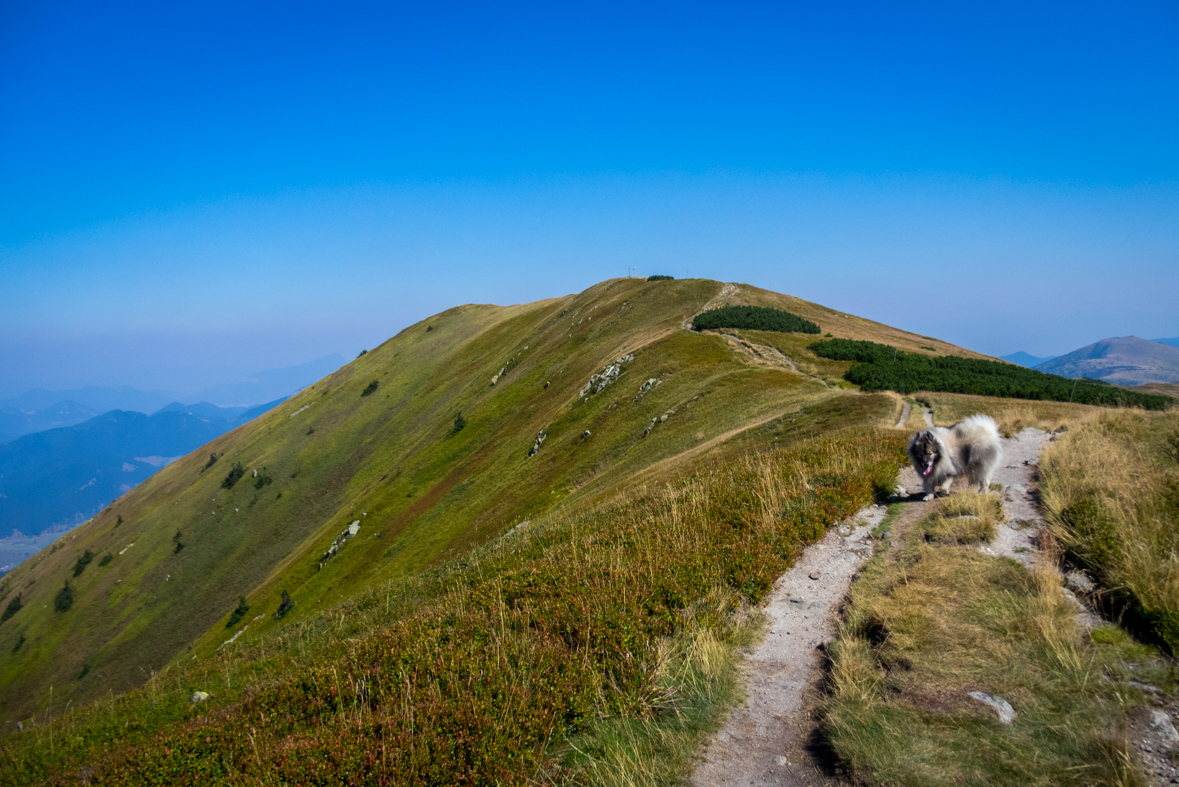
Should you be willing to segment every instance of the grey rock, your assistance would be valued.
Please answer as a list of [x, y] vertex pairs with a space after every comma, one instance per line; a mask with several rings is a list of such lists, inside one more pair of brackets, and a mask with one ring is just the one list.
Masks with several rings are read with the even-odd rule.
[[1078, 571], [1071, 571], [1065, 574], [1065, 581], [1068, 588], [1076, 592], [1087, 593], [1092, 593], [1096, 586], [1093, 580], [1083, 573]]
[[801, 604], [805, 603], [805, 600], [799, 597], [793, 597], [789, 599], [790, 603], [797, 604]]
[[1007, 487], [1005, 496], [1007, 500], [1012, 501], [1022, 496], [1026, 496], [1028, 492], [1028, 488], [1020, 484], [1012, 484]]
[[1151, 715], [1151, 727], [1156, 730], [1165, 741], [1172, 744], [1179, 743], [1179, 733], [1177, 733], [1168, 713], [1158, 710], [1154, 710]]
[[1158, 693], [1161, 691], [1158, 687], [1148, 684], [1146, 684], [1131, 680], [1127, 682], [1127, 685], [1134, 688], [1152, 693]]
[[191, 699], [191, 703], [196, 704], [204, 701], [208, 699], [210, 695], [208, 693], [201, 691], [197, 691], [193, 693]]
[[776, 766], [784, 766], [788, 764], [787, 757], [780, 755], [776, 756], [774, 761]]
[[986, 704], [994, 708], [997, 712], [1001, 723], [1006, 724], [1011, 724], [1015, 718], [1016, 714], [1011, 705], [1005, 700], [999, 697], [982, 692], [976, 691], [968, 693], [970, 697]]

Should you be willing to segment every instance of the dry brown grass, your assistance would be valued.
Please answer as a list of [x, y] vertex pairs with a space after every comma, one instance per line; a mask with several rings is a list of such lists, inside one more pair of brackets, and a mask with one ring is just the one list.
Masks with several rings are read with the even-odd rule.
[[[1121, 729], [1129, 711], [1144, 699], [1101, 677], [1126, 658], [1150, 655], [1137, 646], [1100, 646], [1084, 639], [1060, 590], [1061, 577], [1050, 560], [1032, 573], [1008, 559], [986, 556], [970, 546], [930, 537], [961, 512], [974, 511], [980, 520], [994, 516], [994, 497], [958, 495], [945, 502], [954, 503], [906, 530], [899, 548], [873, 557], [852, 589], [846, 617], [832, 655], [828, 702], [824, 708], [824, 731], [835, 752], [860, 784], [921, 785], [967, 784], [1068, 785], [1077, 784], [1142, 785]], [[1011, 725], [1000, 724], [994, 712], [968, 695], [979, 690], [1008, 700], [1018, 714]]]
[[1041, 495], [1052, 531], [1067, 554], [1093, 571], [1107, 588], [1137, 607], [1172, 650], [1179, 650], [1179, 438], [1179, 413], [1149, 414], [1131, 409], [1104, 413], [1065, 434], [1041, 460]]
[[933, 411], [934, 423], [939, 426], [950, 426], [973, 414], [982, 413], [994, 418], [1003, 434], [1009, 436], [1031, 427], [1047, 431], [1057, 431], [1063, 426], [1071, 427], [1092, 420], [1104, 412], [1108, 412], [1108, 408], [1059, 402], [1044, 402], [950, 393], [918, 392], [913, 398], [928, 402]]

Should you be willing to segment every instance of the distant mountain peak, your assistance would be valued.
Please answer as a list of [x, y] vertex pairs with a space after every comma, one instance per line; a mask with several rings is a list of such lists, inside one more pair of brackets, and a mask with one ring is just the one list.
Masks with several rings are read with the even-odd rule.
[[1037, 370], [1070, 378], [1088, 377], [1124, 386], [1134, 386], [1152, 383], [1179, 383], [1179, 347], [1131, 336], [1106, 338], [1036, 366]]

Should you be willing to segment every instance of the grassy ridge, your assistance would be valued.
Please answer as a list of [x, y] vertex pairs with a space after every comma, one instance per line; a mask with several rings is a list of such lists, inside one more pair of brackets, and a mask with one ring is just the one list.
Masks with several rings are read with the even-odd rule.
[[844, 378], [868, 391], [889, 390], [907, 394], [922, 390], [1111, 406], [1133, 406], [1151, 410], [1162, 410], [1171, 406], [1173, 399], [1163, 395], [1145, 394], [1109, 386], [1077, 381], [1002, 362], [951, 356], [934, 357], [917, 353], [902, 352], [893, 347], [868, 341], [833, 339], [814, 343], [810, 348], [819, 356], [835, 360], [857, 362], [845, 374]]
[[[903, 459], [902, 436], [889, 432], [812, 441], [706, 474], [646, 497], [625, 499], [596, 513], [536, 523], [457, 564], [382, 598], [380, 594], [316, 618], [319, 632], [308, 642], [287, 634], [178, 669], [161, 684], [60, 722], [56, 745], [47, 724], [7, 743], [0, 757], [5, 782], [75, 783], [81, 773], [109, 784], [224, 782], [261, 779], [305, 783], [527, 783], [539, 774], [573, 776], [590, 765], [561, 743], [567, 734], [593, 732], [601, 719], [622, 717], [653, 725], [670, 724], [681, 688], [669, 668], [685, 631], [696, 632], [686, 647], [731, 635], [733, 610], [761, 599], [803, 546], [888, 487]], [[187, 706], [187, 692], [203, 687], [215, 694], [209, 705]], [[601, 754], [602, 739], [589, 738], [579, 748]]]

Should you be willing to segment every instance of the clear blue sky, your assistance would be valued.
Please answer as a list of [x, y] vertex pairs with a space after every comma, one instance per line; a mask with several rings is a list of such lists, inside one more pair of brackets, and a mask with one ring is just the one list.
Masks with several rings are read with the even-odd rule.
[[1061, 354], [1109, 335], [1179, 336], [1179, 8], [1175, 3], [796, 4], [82, 3], [0, 0], [0, 398], [34, 387], [121, 384], [190, 390], [245, 372], [299, 363], [337, 351], [350, 357], [430, 314], [463, 302], [513, 303], [573, 292], [628, 270], [749, 282], [989, 353]]

